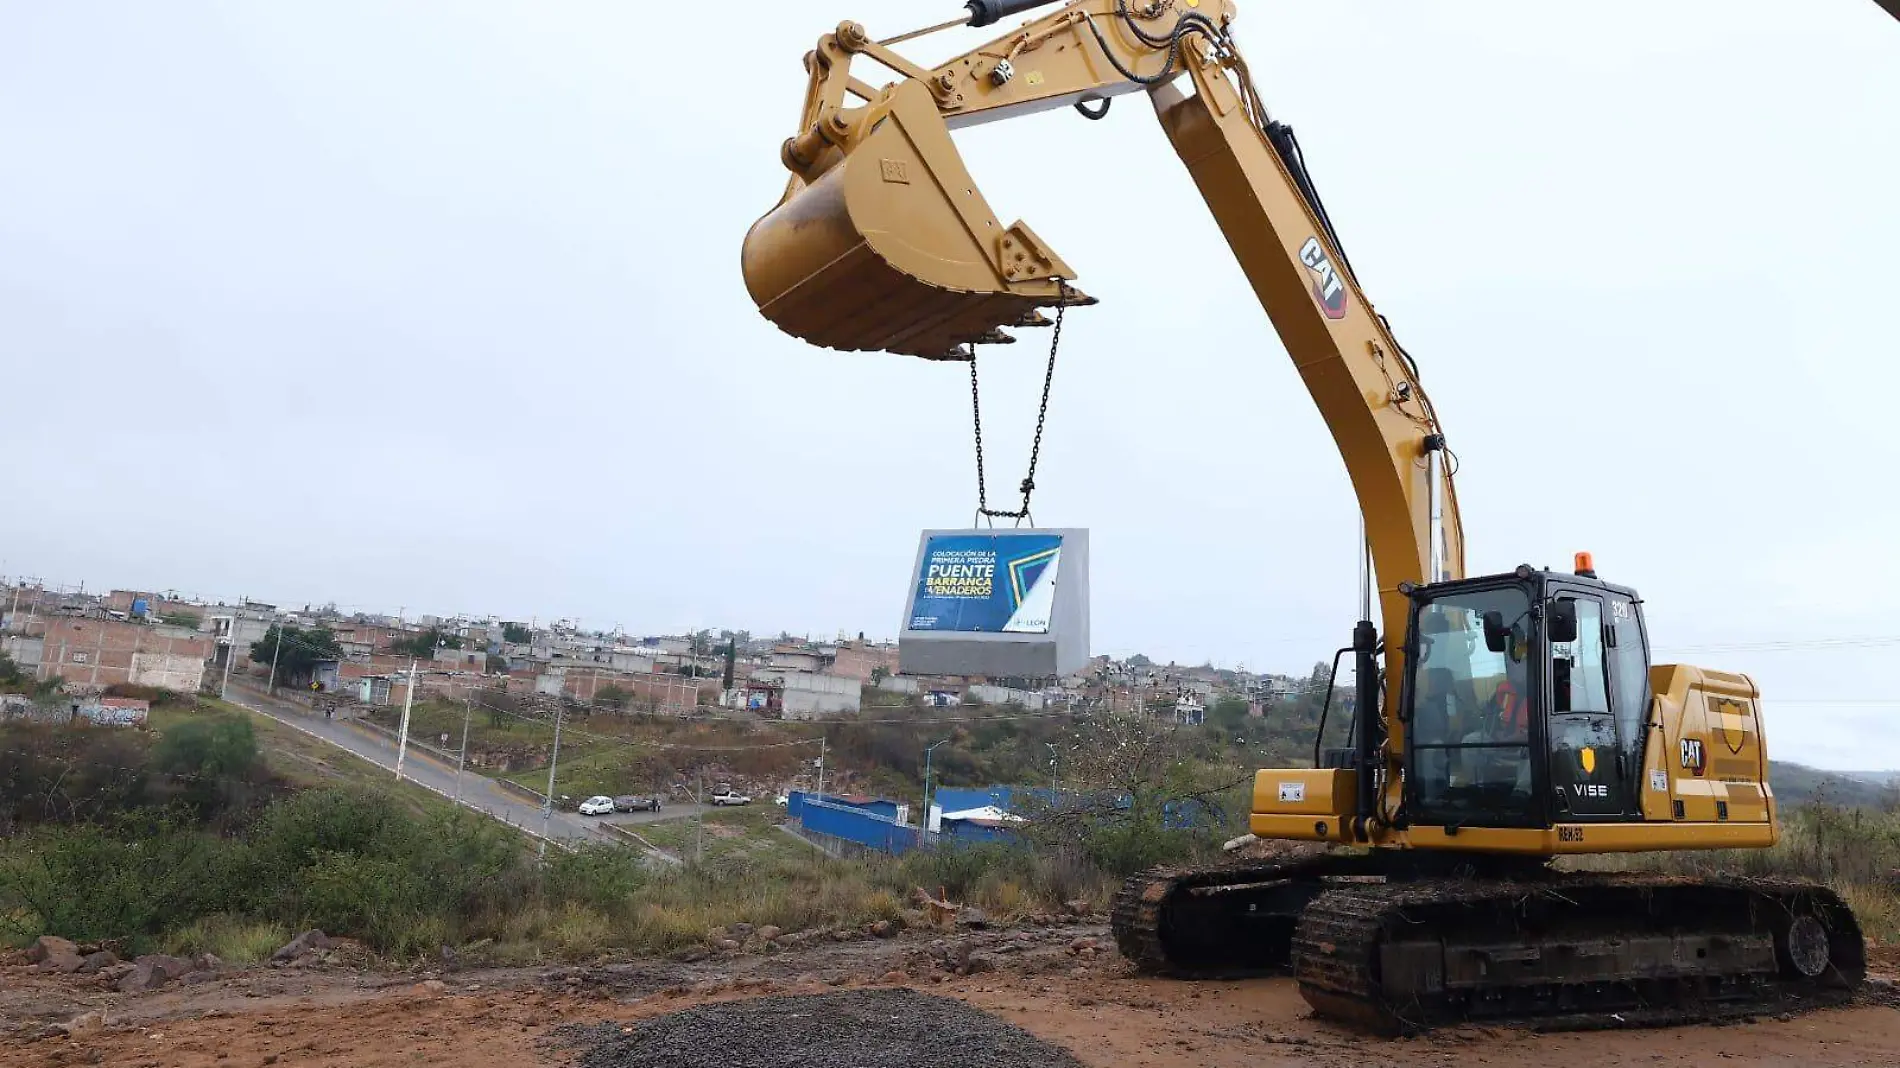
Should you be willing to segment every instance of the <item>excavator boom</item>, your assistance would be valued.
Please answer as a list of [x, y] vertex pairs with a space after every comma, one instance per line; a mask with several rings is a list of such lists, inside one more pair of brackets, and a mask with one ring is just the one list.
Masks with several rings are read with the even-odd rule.
[[[1409, 606], [1398, 586], [1464, 577], [1463, 535], [1442, 430], [1414, 365], [1359, 288], [1306, 175], [1290, 130], [1268, 117], [1230, 31], [1236, 13], [1230, 0], [1076, 0], [929, 70], [907, 62], [850, 21], [823, 37], [806, 59], [810, 80], [796, 134], [785, 142], [780, 158], [792, 174], [782, 199], [747, 235], [741, 264], [749, 290], [766, 317], [792, 335], [839, 350], [879, 350], [941, 360], [966, 358], [971, 345], [1009, 342], [1011, 328], [1042, 324], [1044, 307], [1087, 302], [1072, 268], [1025, 222], [1003, 224], [977, 186], [950, 138], [952, 128], [1070, 106], [1094, 115], [1114, 97], [1145, 90], [1333, 434], [1363, 511], [1386, 635], [1403, 635]], [[900, 77], [874, 89], [851, 74], [856, 59], [878, 62]], [[1386, 696], [1385, 738], [1401, 733], [1394, 686]], [[1386, 647], [1388, 673], [1400, 670], [1395, 641]], [[1383, 778], [1397, 790], [1395, 762]]]

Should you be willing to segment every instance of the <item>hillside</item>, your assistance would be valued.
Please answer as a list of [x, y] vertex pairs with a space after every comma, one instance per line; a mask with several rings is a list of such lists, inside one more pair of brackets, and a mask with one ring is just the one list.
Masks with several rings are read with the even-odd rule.
[[1798, 804], [1816, 801], [1851, 807], [1877, 807], [1896, 798], [1894, 773], [1833, 772], [1781, 761], [1770, 761], [1770, 781], [1778, 800], [1785, 804]]

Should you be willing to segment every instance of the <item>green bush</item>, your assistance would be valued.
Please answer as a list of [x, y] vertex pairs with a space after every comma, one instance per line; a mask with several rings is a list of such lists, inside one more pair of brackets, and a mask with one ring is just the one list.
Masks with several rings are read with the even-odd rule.
[[159, 823], [130, 827], [84, 825], [39, 828], [10, 842], [0, 865], [0, 914], [19, 937], [51, 931], [76, 940], [126, 939], [142, 947], [169, 927], [241, 905], [246, 876], [242, 843], [224, 841], [177, 824]]
[[558, 904], [580, 904], [608, 914], [623, 910], [633, 902], [635, 892], [650, 881], [644, 854], [621, 846], [604, 844], [587, 844], [570, 853], [561, 852], [550, 857], [543, 874], [543, 890], [549, 901]]

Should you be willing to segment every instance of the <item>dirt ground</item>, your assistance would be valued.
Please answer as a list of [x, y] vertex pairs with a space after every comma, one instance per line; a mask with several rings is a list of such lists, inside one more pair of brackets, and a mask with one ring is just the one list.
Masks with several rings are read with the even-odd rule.
[[[1195, 983], [1135, 977], [1111, 949], [1103, 926], [1072, 925], [952, 934], [915, 930], [897, 938], [828, 942], [781, 952], [730, 954], [688, 964], [650, 961], [559, 967], [380, 973], [333, 967], [232, 969], [209, 981], [124, 996], [88, 978], [40, 975], [18, 957], [0, 963], [0, 1066], [112, 1065], [127, 1068], [262, 1068], [268, 1066], [359, 1068], [558, 1068], [572, 1059], [548, 1037], [561, 1024], [629, 1021], [712, 1000], [896, 982], [960, 998], [1065, 1047], [1092, 1067], [1480, 1065], [1582, 1068], [1622, 1064], [1884, 1066], [1900, 1063], [1900, 1014], [1889, 992], [1855, 1007], [1795, 1017], [1653, 1031], [1539, 1034], [1521, 1030], [1465, 1028], [1407, 1040], [1370, 1039], [1315, 1020], [1289, 979]], [[104, 1025], [68, 1036], [50, 1025], [101, 1012]], [[1875, 974], [1900, 977], [1900, 951], [1875, 950]], [[959, 977], [943, 970], [967, 954], [993, 969]]]

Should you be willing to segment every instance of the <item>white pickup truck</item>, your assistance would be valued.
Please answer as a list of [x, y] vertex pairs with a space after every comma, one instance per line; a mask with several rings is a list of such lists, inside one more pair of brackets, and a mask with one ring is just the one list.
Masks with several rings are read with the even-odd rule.
[[750, 804], [752, 799], [748, 796], [734, 791], [730, 786], [722, 785], [709, 799], [711, 804], [715, 806], [740, 805]]

